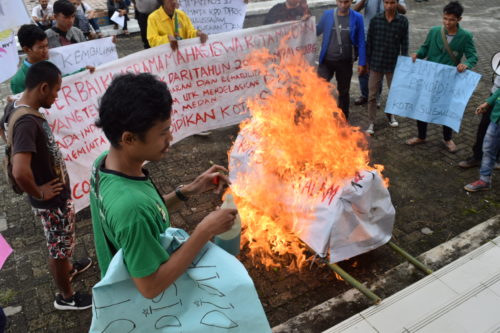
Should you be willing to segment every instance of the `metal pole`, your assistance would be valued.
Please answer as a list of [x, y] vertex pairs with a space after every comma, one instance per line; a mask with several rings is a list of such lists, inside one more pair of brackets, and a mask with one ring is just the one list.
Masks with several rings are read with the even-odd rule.
[[374, 302], [374, 304], [378, 304], [381, 302], [381, 298], [374, 293], [365, 286], [360, 282], [353, 277], [336, 264], [329, 264], [329, 266], [333, 271], [339, 275], [347, 282], [357, 289]]
[[404, 250], [391, 241], [388, 242], [389, 246], [399, 254], [402, 256], [412, 264], [421, 270], [428, 275], [433, 273], [433, 271]]

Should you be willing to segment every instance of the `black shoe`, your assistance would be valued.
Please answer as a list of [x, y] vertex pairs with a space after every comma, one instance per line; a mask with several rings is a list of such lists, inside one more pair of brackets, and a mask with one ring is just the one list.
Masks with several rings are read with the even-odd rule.
[[480, 160], [477, 160], [473, 157], [472, 157], [458, 163], [458, 166], [465, 169], [469, 168], [476, 167], [480, 166], [481, 162]]
[[361, 96], [357, 98], [354, 102], [355, 105], [362, 105], [366, 104], [368, 100], [367, 99], [366, 97]]
[[91, 258], [84, 258], [73, 262], [73, 268], [70, 272], [69, 275], [70, 275], [69, 279], [71, 282], [73, 278], [77, 275], [85, 271], [92, 266], [92, 262]]
[[76, 292], [70, 299], [66, 299], [60, 294], [56, 294], [56, 298], [54, 302], [54, 307], [59, 310], [82, 310], [90, 308], [92, 305], [92, 295]]

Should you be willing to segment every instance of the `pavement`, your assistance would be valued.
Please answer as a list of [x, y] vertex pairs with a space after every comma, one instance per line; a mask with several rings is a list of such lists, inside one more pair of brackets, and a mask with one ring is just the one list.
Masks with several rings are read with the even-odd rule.
[[[494, 52], [499, 52], [500, 38], [498, 31], [500, 8], [497, 0], [478, 0], [464, 3], [465, 11], [462, 26], [473, 32], [480, 61], [474, 70], [483, 76], [467, 108], [460, 132], [453, 135], [460, 151], [455, 154], [448, 153], [441, 144], [441, 127], [430, 125], [427, 144], [416, 147], [406, 147], [404, 140], [416, 134], [415, 120], [401, 119], [399, 128], [389, 127], [381, 110], [378, 115], [376, 135], [369, 139], [372, 162], [385, 165], [385, 174], [390, 180], [389, 190], [397, 212], [393, 240], [414, 255], [419, 255], [445, 242], [500, 213], [500, 182], [494, 177], [492, 191], [468, 195], [462, 188], [465, 184], [478, 178], [478, 169], [461, 170], [456, 163], [470, 155], [479, 118], [473, 116], [473, 110], [488, 96], [491, 85], [490, 59]], [[0, 176], [0, 231], [15, 250], [0, 272], [0, 306], [8, 309], [8, 333], [35, 332], [85, 332], [90, 325], [91, 311], [71, 312], [56, 311], [52, 305], [56, 288], [47, 270], [45, 242], [40, 222], [33, 217], [25, 198], [14, 194]], [[301, 272], [290, 272], [285, 268], [268, 271], [250, 261], [243, 250], [240, 259], [253, 279], [271, 325], [276, 326], [322, 303], [350, 291], [350, 285], [336, 279], [326, 265], [316, 264]], [[239, 129], [234, 126], [214, 131], [208, 138], [190, 137], [174, 145], [165, 160], [147, 166], [161, 191], [169, 191], [180, 183], [185, 183], [210, 166], [210, 161], [227, 166], [227, 152]], [[362, 281], [372, 285], [382, 276], [403, 261], [387, 247], [382, 247], [371, 252], [341, 263], [340, 266]], [[440, 24], [442, 8], [447, 1], [441, 0], [418, 3], [408, 0], [408, 16], [411, 29], [410, 50], [414, 52], [424, 39], [429, 27]], [[190, 231], [207, 214], [220, 204], [220, 198], [211, 194], [205, 194], [187, 202], [171, 213], [173, 225]], [[78, 213], [76, 258], [87, 255], [95, 259], [95, 253], [89, 209]], [[365, 309], [367, 305], [348, 303], [335, 311], [335, 316], [318, 321], [300, 332], [321, 332]], [[367, 126], [367, 111], [365, 106], [354, 106], [352, 102], [359, 94], [357, 79], [353, 76], [351, 92], [351, 123], [356, 126]], [[117, 45], [119, 57], [141, 50], [140, 38], [137, 33], [130, 36], [118, 36]], [[75, 280], [76, 290], [90, 291], [99, 278], [99, 267], [95, 264]], [[387, 297], [406, 287], [408, 283], [394, 281], [383, 297]], [[264, 18], [259, 14], [247, 16], [245, 27], [260, 25]], [[0, 89], [2, 100], [9, 92], [8, 83], [2, 83]], [[412, 273], [413, 282], [424, 277], [422, 273]], [[325, 8], [312, 9], [317, 18]], [[96, 7], [103, 6], [104, 1], [90, 2]], [[384, 87], [383, 103], [387, 95]]]

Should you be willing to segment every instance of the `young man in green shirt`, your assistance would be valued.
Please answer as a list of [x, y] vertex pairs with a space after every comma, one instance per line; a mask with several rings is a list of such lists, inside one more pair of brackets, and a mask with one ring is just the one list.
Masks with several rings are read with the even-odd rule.
[[39, 27], [33, 24], [25, 24], [27, 25], [22, 25], [18, 32], [18, 40], [23, 51], [26, 55], [26, 58], [21, 66], [10, 82], [10, 86], [13, 94], [17, 94], [23, 92], [25, 89], [25, 79], [28, 69], [34, 64], [49, 59], [49, 52], [48, 41], [46, 33]]
[[220, 191], [225, 184], [229, 183], [228, 178], [222, 173], [228, 170], [216, 164], [196, 178], [192, 183], [179, 187], [169, 194], [161, 195], [153, 183], [143, 165], [145, 161], [158, 161], [165, 157], [172, 138], [170, 130], [171, 118], [172, 98], [166, 85], [150, 74], [145, 73], [136, 75], [130, 73], [116, 77], [102, 97], [99, 109], [99, 116], [96, 125], [102, 129], [111, 144], [109, 152], [104, 153], [95, 161], [92, 172], [90, 200], [96, 252], [102, 276], [106, 274], [110, 261], [117, 250], [122, 249], [126, 267], [139, 292], [146, 298], [153, 298], [160, 294], [184, 273], [202, 247], [214, 236], [228, 230], [233, 224], [237, 211], [233, 209], [219, 209], [209, 214], [199, 223], [190, 237], [177, 251], [169, 255], [160, 242], [160, 236], [170, 224], [167, 209], [182, 200], [186, 200], [192, 195], [212, 190]]
[[[447, 65], [456, 66], [458, 72], [462, 72], [475, 66], [478, 60], [476, 50], [473, 39], [472, 33], [460, 27], [458, 23], [462, 20], [463, 6], [457, 1], [452, 1], [443, 8], [443, 26], [436, 26], [431, 28], [424, 43], [416, 53], [412, 55], [413, 62], [418, 58]], [[417, 121], [418, 132], [418, 136], [407, 140], [405, 144], [414, 145], [424, 143], [426, 140], [427, 122]], [[443, 137], [444, 143], [448, 150], [453, 153], [457, 151], [457, 147], [452, 140], [452, 128], [443, 125]], [[453, 56], [449, 54], [444, 43], [442, 35], [443, 32]], [[466, 58], [466, 62], [460, 62], [464, 54]]]
[[487, 112], [491, 109], [490, 123], [483, 141], [483, 155], [481, 160], [480, 173], [480, 179], [474, 182], [469, 184], [464, 187], [465, 191], [473, 192], [491, 189], [491, 175], [496, 162], [496, 158], [500, 149], [500, 89], [497, 89], [494, 94], [490, 96], [487, 100], [476, 109], [476, 114], [483, 114]]

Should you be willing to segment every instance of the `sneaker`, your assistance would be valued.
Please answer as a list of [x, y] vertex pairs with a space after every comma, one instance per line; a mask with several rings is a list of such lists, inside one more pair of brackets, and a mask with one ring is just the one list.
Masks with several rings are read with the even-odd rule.
[[73, 268], [70, 272], [69, 275], [70, 275], [69, 279], [71, 282], [73, 278], [77, 275], [85, 271], [92, 266], [92, 262], [91, 258], [85, 258], [80, 260], [73, 262]]
[[398, 127], [399, 125], [399, 124], [396, 119], [394, 115], [392, 115], [390, 116], [389, 125], [392, 127]]
[[92, 305], [92, 295], [77, 292], [69, 299], [65, 299], [60, 293], [56, 294], [56, 298], [54, 302], [54, 307], [59, 310], [82, 310], [90, 308]]
[[466, 191], [473, 192], [489, 190], [491, 189], [491, 183], [486, 182], [482, 180], [478, 180], [474, 182], [466, 185], [465, 184], [464, 188]]
[[460, 167], [465, 169], [475, 167], [480, 166], [481, 162], [480, 160], [477, 160], [473, 157], [471, 157], [467, 159], [459, 162], [458, 165]]
[[374, 125], [372, 122], [368, 127], [366, 131], [365, 132], [370, 135], [373, 135], [374, 133]]
[[381, 102], [379, 101], [378, 100], [376, 105], [378, 110], [379, 109], [381, 108]]
[[357, 98], [354, 102], [355, 105], [362, 105], [366, 104], [368, 100], [367, 99], [366, 97], [361, 96]]

